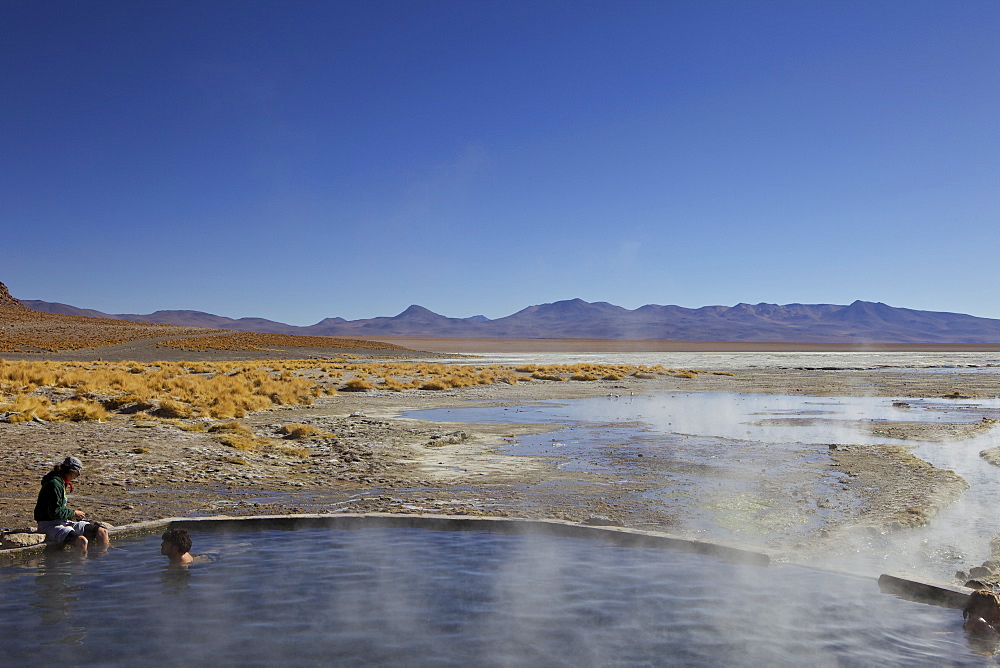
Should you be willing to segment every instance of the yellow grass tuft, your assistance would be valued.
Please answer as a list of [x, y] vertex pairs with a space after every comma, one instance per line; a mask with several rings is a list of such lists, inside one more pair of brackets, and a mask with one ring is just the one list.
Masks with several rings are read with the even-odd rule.
[[399, 392], [401, 392], [407, 389], [407, 385], [393, 377], [387, 375], [383, 380], [382, 389]]
[[192, 416], [193, 412], [190, 406], [174, 399], [162, 399], [156, 412], [159, 416], [169, 418], [188, 418]]
[[53, 420], [56, 416], [51, 412], [52, 405], [48, 399], [29, 395], [16, 395], [11, 403], [0, 404], [0, 413], [10, 413], [4, 420], [9, 423], [29, 422], [34, 418], [45, 420]]
[[108, 419], [110, 416], [108, 412], [101, 404], [77, 399], [69, 399], [56, 405], [54, 411], [56, 415], [60, 420], [78, 421], [102, 421]]
[[289, 438], [294, 439], [300, 439], [314, 436], [329, 437], [336, 437], [332, 432], [322, 430], [314, 426], [298, 423], [290, 423], [282, 426], [280, 432]]
[[270, 448], [282, 455], [298, 457], [302, 459], [308, 458], [312, 452], [307, 447], [301, 446], [295, 446], [280, 444], [275, 444]]
[[345, 385], [342, 389], [346, 391], [357, 392], [374, 389], [374, 384], [360, 378], [353, 378], [345, 383]]
[[242, 423], [233, 421], [235, 422], [216, 423], [208, 428], [208, 433], [231, 434], [240, 435], [246, 437], [253, 437], [254, 433], [249, 427]]
[[218, 442], [239, 450], [250, 451], [256, 450], [266, 443], [266, 439], [259, 439], [248, 437], [242, 435], [229, 433], [224, 433], [214, 437]]

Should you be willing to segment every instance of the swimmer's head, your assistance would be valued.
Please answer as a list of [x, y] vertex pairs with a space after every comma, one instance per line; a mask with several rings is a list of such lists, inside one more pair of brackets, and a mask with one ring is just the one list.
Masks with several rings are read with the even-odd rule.
[[970, 595], [966, 606], [963, 611], [963, 618], [972, 619], [981, 618], [990, 623], [1000, 622], [1000, 596], [995, 592], [988, 590], [977, 590]]
[[[171, 528], [166, 531], [161, 536], [163, 543], [168, 544], [176, 548], [181, 555], [190, 551], [192, 545], [189, 533], [186, 529], [178, 528]], [[160, 552], [163, 553], [162, 547]]]

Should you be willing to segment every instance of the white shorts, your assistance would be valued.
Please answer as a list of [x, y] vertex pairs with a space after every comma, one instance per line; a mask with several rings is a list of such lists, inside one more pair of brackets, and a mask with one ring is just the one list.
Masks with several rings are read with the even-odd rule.
[[83, 535], [85, 529], [90, 523], [87, 521], [53, 520], [51, 521], [39, 521], [37, 529], [39, 533], [44, 533], [46, 537], [47, 542], [58, 543], [63, 543], [72, 538]]

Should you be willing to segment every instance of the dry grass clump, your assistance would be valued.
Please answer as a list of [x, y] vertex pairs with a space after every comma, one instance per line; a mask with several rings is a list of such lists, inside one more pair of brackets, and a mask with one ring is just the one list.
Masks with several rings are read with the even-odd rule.
[[45, 397], [30, 395], [16, 395], [9, 403], [0, 403], [0, 415], [6, 414], [0, 421], [11, 423], [25, 422], [33, 420], [52, 421], [102, 421], [107, 419], [111, 416], [101, 404], [76, 398], [69, 398], [54, 402]]
[[531, 373], [531, 378], [539, 380], [562, 381], [564, 380], [564, 378], [554, 373], [539, 370]]
[[160, 416], [168, 418], [188, 418], [192, 416], [193, 412], [192, 408], [188, 405], [176, 400], [167, 398], [160, 401], [159, 407], [156, 412]]
[[419, 381], [412, 381], [409, 383], [403, 383], [391, 375], [387, 375], [383, 380], [381, 387], [383, 389], [399, 392], [416, 387], [419, 387]]
[[425, 390], [429, 390], [438, 391], [447, 389], [447, 386], [441, 381], [436, 379], [432, 379], [425, 382], [420, 385], [419, 389]]
[[162, 420], [167, 424], [174, 426], [183, 431], [190, 432], [203, 432], [207, 431], [208, 427], [205, 422], [200, 421], [192, 422], [185, 422], [179, 419], [166, 419]]
[[307, 447], [301, 446], [294, 446], [282, 444], [272, 444], [270, 449], [282, 455], [297, 457], [303, 459], [307, 458], [311, 455], [311, 451]]
[[244, 424], [239, 422], [234, 421], [232, 422], [218, 423], [208, 427], [207, 432], [215, 434], [229, 434], [253, 438], [255, 433]]
[[253, 435], [247, 436], [240, 433], [227, 432], [216, 435], [215, 440], [220, 443], [238, 450], [249, 451], [256, 451], [271, 445], [271, 441], [266, 438], [259, 438]]
[[300, 423], [290, 423], [282, 426], [279, 432], [291, 439], [299, 439], [317, 436], [322, 437], [336, 437], [332, 432], [322, 430], [314, 426]]
[[[214, 424], [207, 430], [215, 435], [215, 440], [222, 444], [244, 452], [273, 452], [281, 455], [307, 458], [311, 454], [309, 449], [300, 445], [287, 445], [275, 442], [271, 439], [257, 436], [249, 427], [242, 423], [236, 421]], [[327, 435], [327, 433], [307, 425], [297, 424], [288, 424], [283, 427], [284, 433], [299, 433], [311, 435]], [[293, 438], [299, 438], [304, 436], [293, 436]]]
[[100, 403], [108, 410], [116, 411], [129, 407], [133, 412], [146, 411], [154, 407], [154, 404], [144, 398], [132, 393], [128, 393], [119, 396], [100, 399]]
[[54, 409], [57, 417], [61, 420], [66, 421], [102, 421], [107, 419], [111, 416], [106, 409], [101, 405], [93, 402], [76, 399], [70, 399], [57, 403]]
[[52, 420], [56, 417], [52, 412], [52, 404], [47, 398], [27, 395], [17, 395], [8, 403], [0, 404], [0, 414], [7, 413], [4, 421], [11, 423], [27, 422], [33, 419]]
[[353, 378], [345, 383], [343, 390], [353, 392], [357, 392], [366, 391], [374, 389], [374, 385], [366, 380], [359, 378]]

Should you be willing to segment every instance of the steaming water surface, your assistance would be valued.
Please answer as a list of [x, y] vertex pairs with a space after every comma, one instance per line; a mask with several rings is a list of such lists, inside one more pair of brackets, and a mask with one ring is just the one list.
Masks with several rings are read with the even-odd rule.
[[[678, 512], [676, 525], [657, 528], [715, 540], [731, 540], [783, 549], [793, 545], [804, 536], [856, 510], [860, 500], [845, 490], [845, 476], [827, 465], [829, 445], [901, 444], [909, 447], [912, 453], [940, 468], [956, 471], [971, 488], [927, 527], [876, 534], [858, 533], [832, 557], [810, 557], [825, 567], [869, 575], [900, 570], [938, 579], [950, 579], [958, 569], [980, 564], [990, 557], [989, 540], [999, 534], [1000, 471], [978, 456], [982, 450], [1000, 445], [1000, 429], [992, 429], [970, 439], [946, 441], [905, 441], [884, 436], [878, 425], [891, 422], [971, 423], [1000, 418], [1000, 400], [905, 399], [906, 407], [894, 405], [900, 398], [866, 397], [821, 397], [716, 393], [672, 393], [652, 396], [630, 396], [541, 402], [514, 408], [461, 408], [411, 412], [410, 416], [433, 420], [567, 424], [566, 429], [521, 438], [503, 451], [513, 455], [534, 455], [559, 458], [562, 469], [612, 474], [622, 481], [652, 480], [653, 488], [634, 502], [667, 504]], [[776, 497], [795, 499], [795, 503], [776, 506], [767, 500]]]
[[155, 537], [121, 542], [103, 557], [80, 559], [65, 553], [47, 554], [36, 563], [0, 569], [3, 658], [12, 664], [157, 664], [514, 665], [981, 665], [984, 648], [969, 643], [957, 611], [912, 603], [879, 593], [874, 581], [790, 567], [766, 568], [733, 565], [713, 558], [654, 548], [627, 548], [581, 539], [402, 529], [307, 529], [233, 534], [194, 532], [195, 552], [214, 552], [216, 560], [179, 570], [165, 567]]

